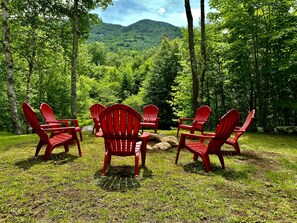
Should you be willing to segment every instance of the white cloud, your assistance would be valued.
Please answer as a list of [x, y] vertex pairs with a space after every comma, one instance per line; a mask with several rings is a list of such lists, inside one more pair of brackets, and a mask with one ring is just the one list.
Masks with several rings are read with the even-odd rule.
[[[92, 12], [97, 13], [103, 20], [104, 22], [123, 25], [126, 26], [136, 22], [142, 19], [149, 19], [153, 20], [166, 22], [176, 26], [187, 26], [187, 21], [184, 6], [183, 0], [118, 0], [114, 0], [114, 4], [109, 6], [104, 12], [99, 8]], [[199, 1], [193, 1], [193, 3], [191, 4], [194, 26], [198, 26], [199, 22], [200, 14]], [[206, 7], [206, 12], [210, 9]], [[205, 3], [207, 6], [208, 0]]]
[[166, 9], [164, 8], [160, 8], [158, 12], [159, 14], [164, 15], [162, 14], [166, 13]]

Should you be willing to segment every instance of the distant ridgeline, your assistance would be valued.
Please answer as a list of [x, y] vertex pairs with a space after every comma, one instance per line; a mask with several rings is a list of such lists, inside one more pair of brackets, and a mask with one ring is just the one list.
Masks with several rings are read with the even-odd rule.
[[117, 49], [124, 49], [131, 50], [133, 49], [138, 50], [142, 50], [157, 46], [159, 46], [163, 37], [165, 36], [170, 39], [180, 38], [182, 37], [181, 28], [172, 25], [164, 22], [153, 21], [151, 20], [145, 19], [125, 27], [125, 26], [110, 24], [106, 23], [102, 23], [96, 26], [91, 27], [88, 43], [94, 42], [95, 41], [102, 42], [109, 48], [113, 51]]

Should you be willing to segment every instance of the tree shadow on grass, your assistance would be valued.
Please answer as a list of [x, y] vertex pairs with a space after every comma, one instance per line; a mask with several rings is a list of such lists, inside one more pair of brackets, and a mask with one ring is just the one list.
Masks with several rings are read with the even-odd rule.
[[49, 161], [44, 161], [43, 157], [44, 157], [43, 155], [39, 155], [36, 157], [31, 157], [27, 159], [19, 161], [15, 163], [16, 166], [25, 170], [30, 169], [32, 166], [46, 162], [50, 162], [55, 165], [62, 165], [71, 162], [80, 157], [72, 155], [66, 152], [62, 152], [60, 153], [55, 153], [51, 154], [48, 160]]
[[97, 170], [94, 176], [94, 177], [96, 184], [106, 191], [114, 191], [123, 192], [139, 188], [141, 185], [140, 183], [147, 178], [151, 178], [152, 176], [152, 171], [150, 170], [146, 167], [139, 167], [139, 176], [135, 178], [135, 170], [134, 166], [122, 165], [124, 166], [109, 166], [107, 172], [105, 176], [101, 176], [102, 170]]
[[246, 179], [249, 177], [247, 172], [245, 171], [240, 171], [233, 169], [222, 169], [221, 165], [218, 165], [211, 163], [211, 172], [209, 173], [206, 172], [203, 162], [198, 160], [199, 161], [189, 163], [185, 165], [184, 166], [185, 173], [186, 172], [197, 174], [200, 174], [206, 176], [211, 174], [216, 175], [220, 175], [226, 179], [227, 180], [235, 181], [239, 180]]
[[[236, 151], [222, 151], [224, 157], [229, 156], [235, 157], [235, 162], [244, 164], [245, 165], [255, 165], [262, 169], [271, 169], [276, 168], [275, 161], [273, 161], [273, 157], [278, 156], [274, 153], [270, 152], [261, 152], [261, 154], [255, 151], [243, 151], [240, 155], [236, 154]], [[211, 174], [220, 175], [226, 179], [226, 180], [235, 181], [249, 178], [249, 175], [252, 171], [247, 169], [243, 170], [237, 170], [233, 168], [228, 168], [226, 165], [226, 169], [222, 169], [221, 165], [216, 165], [215, 163], [211, 163]], [[185, 165], [184, 168], [186, 172], [199, 174], [206, 175], [205, 167], [201, 159], [196, 161], [197, 162], [192, 162]]]
[[[245, 151], [240, 153], [242, 154], [239, 156], [238, 157], [239, 160], [247, 160], [254, 163], [264, 162], [268, 160], [266, 156], [265, 159], [262, 155], [254, 151]], [[273, 156], [276, 154], [272, 153], [267, 153], [267, 155], [271, 155]], [[264, 152], [261, 153], [264, 155]]]

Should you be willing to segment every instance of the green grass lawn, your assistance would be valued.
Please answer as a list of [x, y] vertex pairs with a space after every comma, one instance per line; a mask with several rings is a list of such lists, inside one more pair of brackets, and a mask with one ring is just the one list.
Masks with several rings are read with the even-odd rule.
[[[179, 159], [178, 166], [174, 164], [177, 147], [167, 151], [148, 151], [145, 168], [140, 166], [140, 174], [138, 178], [134, 178], [134, 157], [112, 157], [112, 161], [105, 177], [100, 176], [103, 164], [104, 148], [103, 139], [97, 138], [90, 134], [84, 134], [84, 140], [81, 144], [83, 156], [79, 158], [76, 146], [70, 146], [70, 153], [65, 153], [62, 147], [54, 149], [49, 161], [44, 162], [42, 158], [44, 148], [38, 157], [34, 157], [35, 150], [38, 140], [37, 135], [25, 135], [17, 136], [0, 132], [0, 222], [297, 222], [297, 136], [270, 135], [255, 133], [245, 133], [239, 141], [242, 153], [239, 157], [228, 151], [224, 156], [226, 169], [222, 170], [218, 159], [215, 155], [210, 156], [212, 172], [207, 174], [201, 160], [193, 162], [191, 153], [182, 149]], [[168, 135], [175, 135], [176, 131], [158, 131]], [[222, 150], [231, 150], [230, 146], [224, 146]]]

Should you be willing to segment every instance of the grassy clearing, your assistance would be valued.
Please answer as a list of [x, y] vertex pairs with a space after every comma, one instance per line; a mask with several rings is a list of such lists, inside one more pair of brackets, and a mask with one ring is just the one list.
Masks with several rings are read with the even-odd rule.
[[[169, 151], [158, 151], [148, 152], [146, 162], [146, 168], [140, 168], [140, 176], [136, 179], [134, 175], [134, 157], [113, 157], [106, 177], [101, 177], [104, 149], [103, 140], [88, 134], [84, 134], [84, 140], [81, 144], [84, 157], [78, 157], [77, 146], [70, 146], [70, 153], [65, 153], [62, 148], [55, 149], [48, 162], [43, 162], [42, 155], [34, 157], [35, 149], [38, 139], [35, 135], [28, 135], [16, 136], [0, 132], [0, 222], [297, 222], [297, 136], [268, 135], [253, 133], [246, 133], [240, 140], [242, 155], [236, 156], [230, 152], [226, 152], [225, 159], [226, 169], [222, 170], [217, 157], [211, 156], [212, 173], [207, 174], [200, 159], [196, 162], [192, 162], [192, 154], [182, 149], [178, 165], [174, 164], [176, 148]], [[168, 135], [174, 135], [177, 131], [163, 131]], [[224, 146], [224, 150], [230, 150], [229, 146]]]

